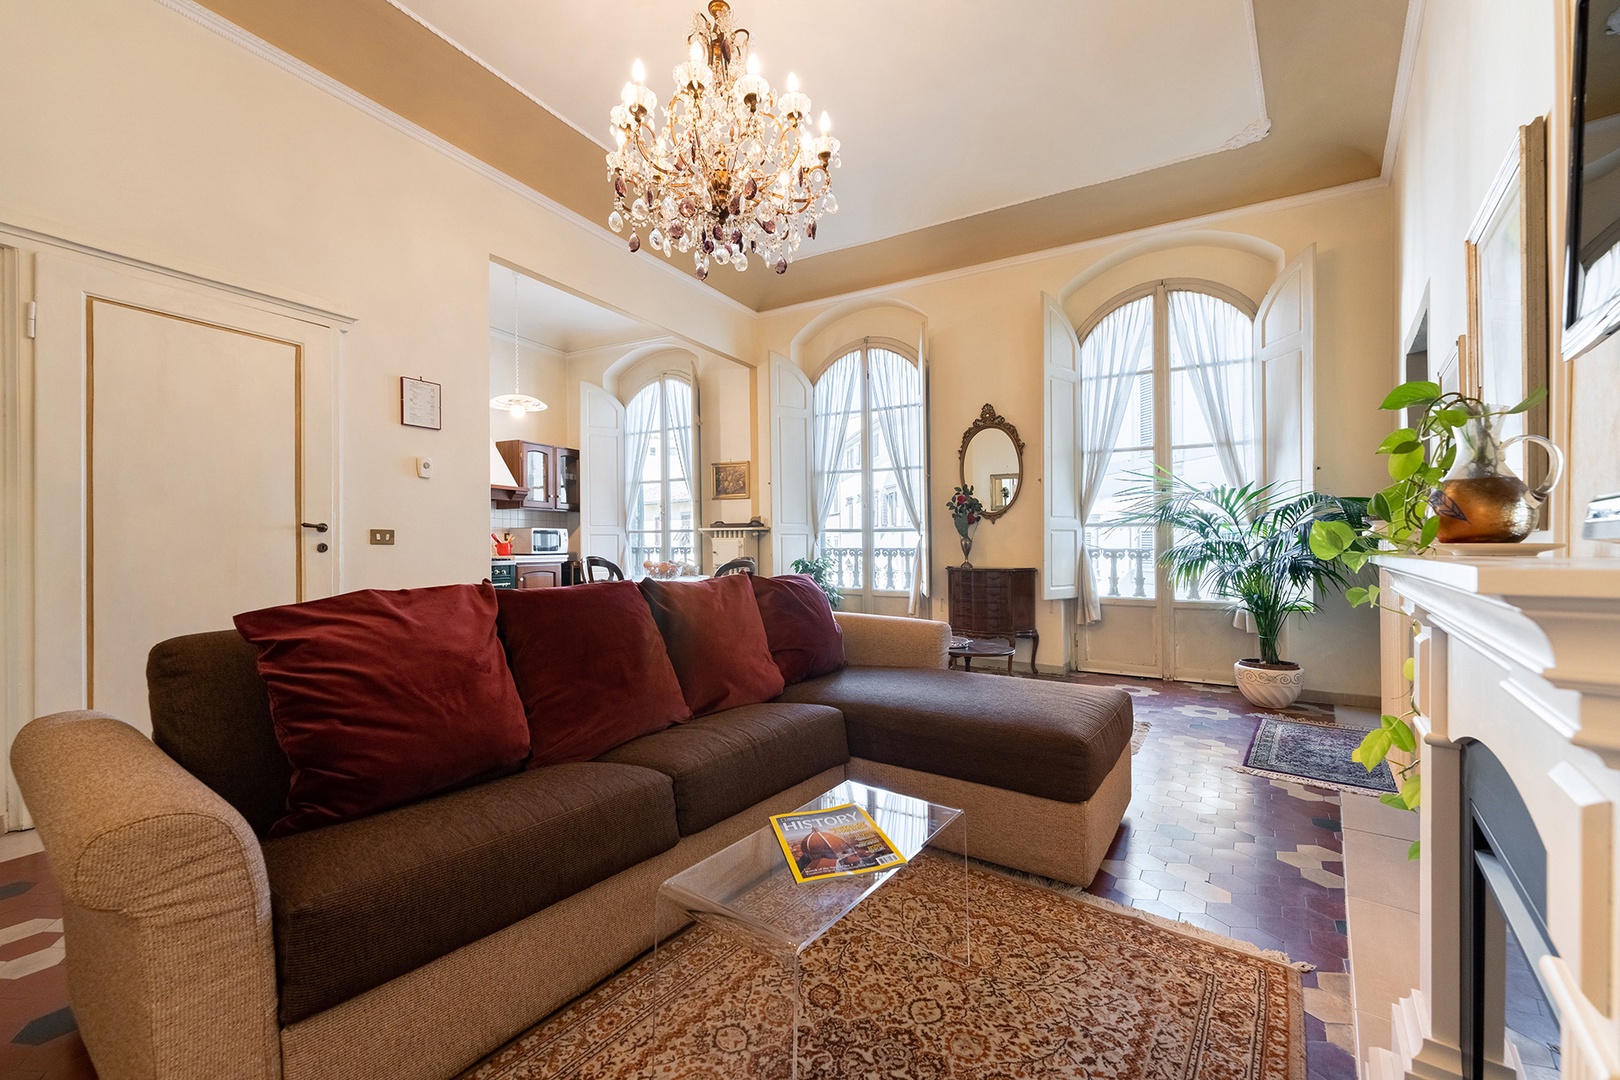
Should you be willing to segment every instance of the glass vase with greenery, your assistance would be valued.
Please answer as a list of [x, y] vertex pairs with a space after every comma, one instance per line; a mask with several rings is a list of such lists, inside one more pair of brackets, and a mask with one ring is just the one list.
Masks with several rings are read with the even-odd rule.
[[[1546, 389], [1539, 389], [1514, 406], [1493, 408], [1477, 397], [1444, 391], [1435, 382], [1420, 380], [1397, 385], [1379, 407], [1384, 411], [1418, 410], [1416, 424], [1397, 429], [1379, 444], [1375, 453], [1386, 457], [1391, 484], [1370, 498], [1366, 520], [1358, 522], [1325, 520], [1313, 523], [1309, 543], [1316, 557], [1338, 563], [1351, 573], [1360, 572], [1375, 553], [1423, 554], [1433, 546], [1440, 529], [1444, 499], [1440, 485], [1457, 460], [1459, 432], [1474, 420], [1526, 413], [1546, 399]], [[1403, 666], [1406, 706], [1399, 714], [1384, 714], [1351, 757], [1372, 772], [1396, 750], [1407, 756], [1400, 762], [1390, 762], [1398, 791], [1379, 796], [1386, 805], [1416, 811], [1421, 804], [1421, 776], [1417, 769], [1417, 735], [1412, 725], [1418, 713], [1410, 695], [1415, 663], [1408, 657]], [[1348, 588], [1344, 594], [1352, 606], [1368, 606], [1408, 618], [1400, 609], [1381, 603], [1378, 585]], [[1417, 858], [1421, 847], [1414, 841], [1408, 857]], [[1418, 625], [1408, 619], [1414, 633]]]

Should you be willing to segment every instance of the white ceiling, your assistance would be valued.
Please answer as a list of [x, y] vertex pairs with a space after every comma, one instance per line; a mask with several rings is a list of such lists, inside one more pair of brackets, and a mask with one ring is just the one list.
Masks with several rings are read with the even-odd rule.
[[[644, 341], [664, 336], [664, 331], [522, 274], [517, 274], [518, 335], [528, 341], [562, 353], [571, 353], [604, 346]], [[491, 261], [489, 265], [490, 327], [495, 330], [510, 335], [513, 325], [514, 271]]]
[[[765, 75], [778, 90], [791, 69], [818, 111], [828, 109], [843, 147], [843, 166], [834, 177], [840, 210], [823, 222], [809, 254], [862, 243], [1201, 156], [1260, 137], [1268, 127], [1249, 0], [956, 0], [823, 0], [814, 4], [734, 0], [735, 23], [749, 29]], [[673, 90], [670, 71], [686, 54], [685, 36], [703, 0], [389, 0], [409, 10], [600, 144], [609, 138], [607, 117], [636, 57], [643, 59], [661, 99]]]

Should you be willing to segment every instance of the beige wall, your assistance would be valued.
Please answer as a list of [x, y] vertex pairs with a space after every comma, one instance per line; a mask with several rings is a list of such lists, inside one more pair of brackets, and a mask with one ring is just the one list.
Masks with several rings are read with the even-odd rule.
[[[749, 313], [713, 292], [625, 251], [606, 233], [536, 203], [151, 0], [56, 0], [0, 5], [0, 221], [352, 316], [341, 358], [342, 587], [397, 587], [479, 579], [487, 574], [487, 461], [490, 436], [488, 262], [494, 255], [727, 356], [745, 356], [754, 330]], [[436, 433], [398, 423], [398, 377], [407, 374], [443, 383], [444, 428]], [[367, 527], [394, 527], [398, 544], [380, 549], [364, 543]], [[438, 475], [426, 484], [413, 475], [415, 457], [433, 456]], [[52, 476], [43, 461], [40, 483], [76, 483], [78, 478]]]
[[1429, 295], [1431, 353], [1446, 353], [1466, 327], [1464, 240], [1470, 223], [1513, 144], [1518, 127], [1541, 115], [1548, 116], [1549, 266], [1552, 337], [1553, 437], [1569, 455], [1570, 477], [1556, 497], [1555, 530], [1576, 555], [1620, 555], [1613, 546], [1580, 541], [1576, 534], [1585, 503], [1593, 496], [1620, 489], [1620, 442], [1616, 439], [1615, 417], [1620, 415], [1620, 343], [1612, 338], [1571, 362], [1560, 359], [1562, 271], [1567, 183], [1568, 71], [1573, 5], [1571, 0], [1526, 4], [1511, 0], [1428, 0], [1394, 176], [1397, 203], [1400, 307], [1398, 325], [1404, 341], [1421, 316], [1424, 296]]
[[[1026, 491], [1007, 515], [976, 530], [974, 564], [1037, 567], [1042, 564], [1043, 354], [1042, 292], [1058, 295], [1089, 269], [1103, 271], [1074, 294], [1066, 308], [1077, 323], [1128, 285], [1172, 275], [1220, 279], [1258, 300], [1281, 264], [1252, 254], [1256, 249], [1292, 257], [1313, 242], [1317, 245], [1317, 413], [1319, 488], [1341, 494], [1369, 494], [1383, 483], [1381, 464], [1371, 451], [1389, 427], [1375, 408], [1389, 387], [1394, 309], [1391, 194], [1387, 187], [1373, 186], [1228, 215], [1181, 231], [1115, 239], [1033, 260], [897, 287], [865, 300], [891, 304], [813, 325], [835, 305], [811, 305], [768, 314], [761, 319], [760, 352], [776, 352], [814, 373], [828, 358], [827, 352], [865, 334], [900, 336], [925, 321], [931, 398], [931, 502], [941, 503], [957, 480], [960, 437], [987, 401], [1017, 427], [1025, 442]], [[1371, 618], [1330, 601], [1329, 610], [1293, 633], [1292, 652], [1308, 667], [1311, 689], [1367, 696], [1376, 693], [1376, 626]], [[1060, 662], [1065, 639], [1072, 636], [1062, 602], [1040, 602], [1042, 667]], [[946, 565], [960, 561], [954, 535], [940, 513], [934, 513], [933, 590], [939, 596]], [[945, 618], [942, 598], [934, 611]]]
[[[485, 471], [492, 426], [487, 262], [493, 255], [669, 331], [700, 353], [704, 461], [752, 459], [755, 496], [747, 503], [709, 503], [706, 518], [769, 514], [768, 380], [727, 358], [760, 365], [774, 351], [816, 371], [831, 350], [867, 333], [910, 342], [925, 332], [932, 392], [931, 504], [954, 485], [959, 437], [987, 400], [1019, 427], [1026, 441], [1027, 487], [1009, 515], [977, 531], [975, 562], [1041, 565], [1041, 292], [1054, 293], [1138, 241], [1130, 236], [883, 292], [902, 308], [838, 318], [795, 345], [795, 336], [831, 304], [810, 305], [759, 317], [622, 249], [607, 235], [525, 197], [153, 2], [62, 0], [0, 9], [0, 221], [345, 313], [357, 320], [343, 341], [342, 384], [343, 587], [389, 587], [477, 579], [487, 568]], [[1374, 407], [1390, 381], [1395, 323], [1391, 192], [1376, 186], [1227, 215], [1198, 227], [1239, 235], [1291, 257], [1311, 242], [1318, 246], [1318, 482], [1325, 490], [1366, 494], [1382, 477], [1370, 449], [1386, 428]], [[1069, 299], [1076, 322], [1117, 288], [1163, 275], [1223, 279], [1257, 300], [1271, 272], [1264, 257], [1194, 237], [1110, 267]], [[1294, 636], [1316, 688], [1372, 692], [1370, 628], [1336, 611]], [[397, 378], [406, 373], [444, 383], [445, 430], [429, 433], [397, 424]], [[566, 381], [544, 422], [577, 433], [578, 381], [608, 371], [612, 359], [568, 361]], [[1060, 604], [1042, 604], [1043, 661], [1055, 662], [1070, 631]], [[935, 581], [958, 554], [953, 538], [936, 528]], [[368, 548], [362, 533], [372, 525], [397, 529], [396, 547]], [[410, 470], [415, 456], [433, 456], [438, 476], [424, 485]]]
[[[554, 445], [577, 446], [570, 438], [578, 432], [570, 430], [568, 402], [567, 356], [523, 340], [518, 349], [522, 391], [546, 403], [546, 410], [516, 418], [506, 412], [490, 409], [490, 437], [496, 441], [518, 439]], [[489, 337], [489, 397], [513, 393], [513, 344], [509, 333], [490, 332]]]

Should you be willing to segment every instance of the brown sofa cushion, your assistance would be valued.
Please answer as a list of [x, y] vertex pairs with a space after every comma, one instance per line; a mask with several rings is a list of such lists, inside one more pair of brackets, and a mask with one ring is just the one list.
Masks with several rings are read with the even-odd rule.
[[844, 714], [851, 756], [1065, 802], [1081, 802], [1089, 799], [1128, 747], [1132, 731], [1131, 698], [1121, 690], [944, 670], [853, 667], [789, 687], [779, 700], [832, 705]]
[[263, 849], [271, 893], [282, 1023], [289, 1024], [327, 1009], [504, 927], [676, 845], [678, 837], [671, 781], [659, 772], [627, 766], [584, 763], [545, 767], [344, 824], [270, 840]]
[[638, 765], [664, 773], [672, 779], [681, 835], [693, 834], [825, 770], [845, 764], [850, 756], [842, 717], [833, 709], [813, 705], [768, 703], [735, 708], [636, 739], [605, 754], [599, 761]]
[[156, 645], [148, 656], [147, 675], [154, 741], [162, 750], [241, 813], [261, 838], [284, 812], [293, 770], [275, 737], [266, 687], [257, 670], [257, 651], [235, 629], [172, 638]]

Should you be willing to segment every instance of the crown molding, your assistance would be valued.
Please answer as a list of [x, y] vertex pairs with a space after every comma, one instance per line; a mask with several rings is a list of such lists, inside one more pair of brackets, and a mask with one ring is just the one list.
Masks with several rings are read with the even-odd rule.
[[[1226, 220], [1239, 216], [1294, 208], [1388, 186], [1399, 132], [1397, 119], [1404, 117], [1424, 0], [1410, 0], [1390, 132], [1380, 175], [1368, 179], [1073, 243], [781, 306], [757, 309], [694, 277], [656, 255], [651, 262], [688, 288], [754, 319], [819, 308], [854, 299], [891, 294], [900, 290], [1032, 264], [1124, 242]], [[551, 213], [622, 255], [623, 245], [603, 227], [372, 100], [191, 0], [154, 0], [159, 4], [398, 132], [442, 154], [494, 184]], [[395, 0], [386, 2], [463, 53], [465, 49]], [[510, 81], [473, 55], [472, 59], [510, 85]], [[1257, 128], [1245, 134], [1249, 141], [1265, 136]], [[544, 108], [544, 103], [518, 88], [525, 96]]]
[[557, 110], [481, 58], [434, 24], [398, 0], [385, 0], [386, 3], [433, 35], [452, 47], [523, 97], [545, 110], [566, 126], [593, 143], [605, 153], [610, 149], [603, 140], [578, 126]]
[[1183, 231], [1244, 216], [1288, 210], [1389, 187], [1391, 182], [1387, 174], [1350, 183], [1164, 223], [1001, 259], [778, 307], [765, 309], [757, 313], [761, 317], [811, 310], [854, 300], [891, 295], [899, 291], [1033, 264], [1158, 235]]
[[[291, 75], [324, 92], [398, 132], [438, 152], [494, 184], [559, 217], [597, 241], [623, 254], [623, 244], [603, 227], [372, 100], [191, 0], [154, 0], [157, 4], [186, 18]], [[750, 315], [758, 314], [753, 308], [707, 285], [658, 256], [649, 263], [702, 295]], [[399, 10], [457, 48], [454, 42], [404, 8]]]
[[1383, 178], [1391, 178], [1397, 158], [1400, 137], [1408, 104], [1417, 51], [1420, 41], [1426, 0], [1409, 0], [1395, 87], [1380, 174]]
[[671, 347], [686, 347], [680, 338], [666, 333], [632, 340], [605, 343], [569, 351], [563, 350], [520, 334], [515, 334], [509, 329], [493, 326], [489, 326], [489, 337], [505, 344], [512, 344], [514, 340], [523, 346], [565, 361], [574, 358], [598, 352], [631, 351], [648, 345], [669, 343]]

